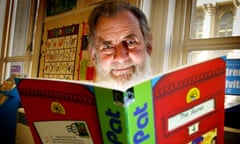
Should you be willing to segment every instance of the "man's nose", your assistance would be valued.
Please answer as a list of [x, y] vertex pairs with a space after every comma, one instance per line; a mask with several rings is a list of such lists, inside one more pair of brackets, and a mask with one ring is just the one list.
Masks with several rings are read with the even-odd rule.
[[116, 46], [115, 56], [114, 54], [114, 59], [119, 62], [121, 62], [127, 60], [129, 56], [129, 50], [127, 46], [123, 43], [119, 44]]

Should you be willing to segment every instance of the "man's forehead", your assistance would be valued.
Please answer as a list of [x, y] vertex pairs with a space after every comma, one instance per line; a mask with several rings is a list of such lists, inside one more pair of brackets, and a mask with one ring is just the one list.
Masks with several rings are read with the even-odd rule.
[[107, 28], [115, 25], [118, 24], [119, 26], [128, 24], [128, 25], [132, 24], [133, 25], [139, 25], [138, 19], [129, 11], [125, 10], [126, 11], [122, 11], [113, 16], [101, 16], [99, 17], [97, 22], [96, 25], [96, 29], [102, 29], [100, 28], [105, 27]]

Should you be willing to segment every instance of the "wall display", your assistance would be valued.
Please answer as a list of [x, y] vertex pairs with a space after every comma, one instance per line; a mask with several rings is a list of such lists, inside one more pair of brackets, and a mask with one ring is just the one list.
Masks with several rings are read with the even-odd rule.
[[77, 24], [73, 25], [54, 29], [48, 30], [47, 40], [46, 49], [43, 51], [44, 55], [43, 77], [46, 78], [70, 79], [73, 79], [75, 67], [75, 62], [77, 50], [78, 33], [79, 29], [79, 25]]
[[87, 49], [88, 43], [87, 35], [88, 31], [88, 26], [87, 22], [82, 22], [82, 27], [81, 44], [81, 50], [79, 55], [80, 57], [78, 67], [78, 79], [83, 80], [94, 80], [95, 78], [95, 69], [90, 57], [89, 53]]
[[72, 10], [72, 8], [76, 6], [76, 0], [47, 0], [47, 7], [46, 11], [47, 9], [46, 14], [47, 16], [51, 16], [62, 13], [67, 11]]
[[11, 68], [11, 72], [10, 70], [11, 75], [20, 75], [22, 71], [22, 65], [12, 65]]
[[231, 95], [240, 95], [240, 59], [227, 59], [226, 66], [226, 94]]

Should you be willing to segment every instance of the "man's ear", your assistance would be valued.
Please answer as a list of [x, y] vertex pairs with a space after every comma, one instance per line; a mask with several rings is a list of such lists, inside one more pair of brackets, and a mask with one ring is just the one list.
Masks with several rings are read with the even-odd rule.
[[90, 55], [92, 61], [96, 66], [97, 61], [96, 60], [96, 49], [89, 44], [88, 47], [88, 51]]
[[151, 57], [152, 51], [152, 35], [151, 35], [149, 36], [148, 37], [147, 43], [146, 46], [147, 44], [146, 48], [147, 52]]
[[153, 45], [149, 44], [147, 46], [147, 52], [149, 55], [150, 57], [152, 53], [152, 46]]

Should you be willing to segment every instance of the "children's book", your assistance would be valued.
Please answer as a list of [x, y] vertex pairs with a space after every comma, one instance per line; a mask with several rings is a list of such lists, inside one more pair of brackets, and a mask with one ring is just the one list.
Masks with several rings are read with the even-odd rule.
[[201, 63], [185, 66], [162, 74], [156, 75], [148, 79], [124, 88], [117, 88], [105, 87], [96, 83], [68, 80], [58, 80], [34, 78], [29, 78], [17, 79], [17, 86], [30, 128], [36, 144], [40, 143], [47, 144], [131, 144], [184, 144], [211, 143], [224, 144], [224, 111], [225, 79], [226, 63], [225, 57], [219, 57]]

